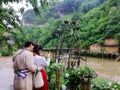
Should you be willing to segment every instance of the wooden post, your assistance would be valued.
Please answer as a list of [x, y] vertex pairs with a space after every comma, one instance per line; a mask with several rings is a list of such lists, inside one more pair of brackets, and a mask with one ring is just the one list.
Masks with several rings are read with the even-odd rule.
[[61, 70], [56, 70], [56, 80], [57, 90], [60, 90], [60, 78]]

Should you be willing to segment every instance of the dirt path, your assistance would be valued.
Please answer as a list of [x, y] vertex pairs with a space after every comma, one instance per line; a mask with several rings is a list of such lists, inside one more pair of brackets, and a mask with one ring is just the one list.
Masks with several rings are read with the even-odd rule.
[[13, 79], [14, 75], [13, 68], [12, 69], [13, 65], [11, 58], [12, 57], [1, 57], [0, 60], [0, 90], [13, 90], [13, 86], [12, 88], [13, 84]]

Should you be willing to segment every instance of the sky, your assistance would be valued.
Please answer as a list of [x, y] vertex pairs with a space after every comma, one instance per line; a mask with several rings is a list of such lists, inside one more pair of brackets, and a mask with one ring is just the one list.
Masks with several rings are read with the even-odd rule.
[[[30, 3], [26, 3], [26, 0], [22, 0], [21, 2], [17, 3], [8, 3], [8, 5], [3, 4], [4, 7], [13, 7], [13, 9], [17, 11], [21, 8], [24, 7], [25, 9], [25, 11], [29, 9], [32, 9], [32, 5], [31, 7]], [[58, 1], [62, 1], [64, 0], [60, 0]], [[28, 6], [29, 7], [26, 6], [27, 4]]]
[[[8, 3], [8, 5], [3, 4], [3, 7], [6, 7], [4, 8], [9, 7], [13, 7], [14, 10], [19, 11], [20, 8], [24, 7], [25, 9], [25, 11], [32, 8], [32, 6], [31, 5], [26, 3], [26, 2], [27, 1], [23, 0], [19, 3]], [[29, 6], [27, 8], [26, 4], [27, 5]]]

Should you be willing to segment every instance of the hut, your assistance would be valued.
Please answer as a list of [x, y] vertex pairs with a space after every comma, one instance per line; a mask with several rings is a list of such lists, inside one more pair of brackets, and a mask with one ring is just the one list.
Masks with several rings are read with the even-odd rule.
[[109, 53], [118, 53], [119, 51], [119, 44], [118, 40], [110, 38], [106, 39], [105, 38], [104, 45], [104, 52]]
[[100, 52], [101, 48], [102, 47], [98, 44], [94, 44], [90, 45], [90, 51], [93, 52]]

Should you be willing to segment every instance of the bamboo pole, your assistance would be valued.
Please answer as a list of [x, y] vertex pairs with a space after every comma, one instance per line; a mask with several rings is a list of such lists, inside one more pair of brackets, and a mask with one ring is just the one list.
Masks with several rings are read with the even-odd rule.
[[60, 90], [60, 75], [61, 71], [60, 70], [56, 70], [56, 80], [57, 90]]

